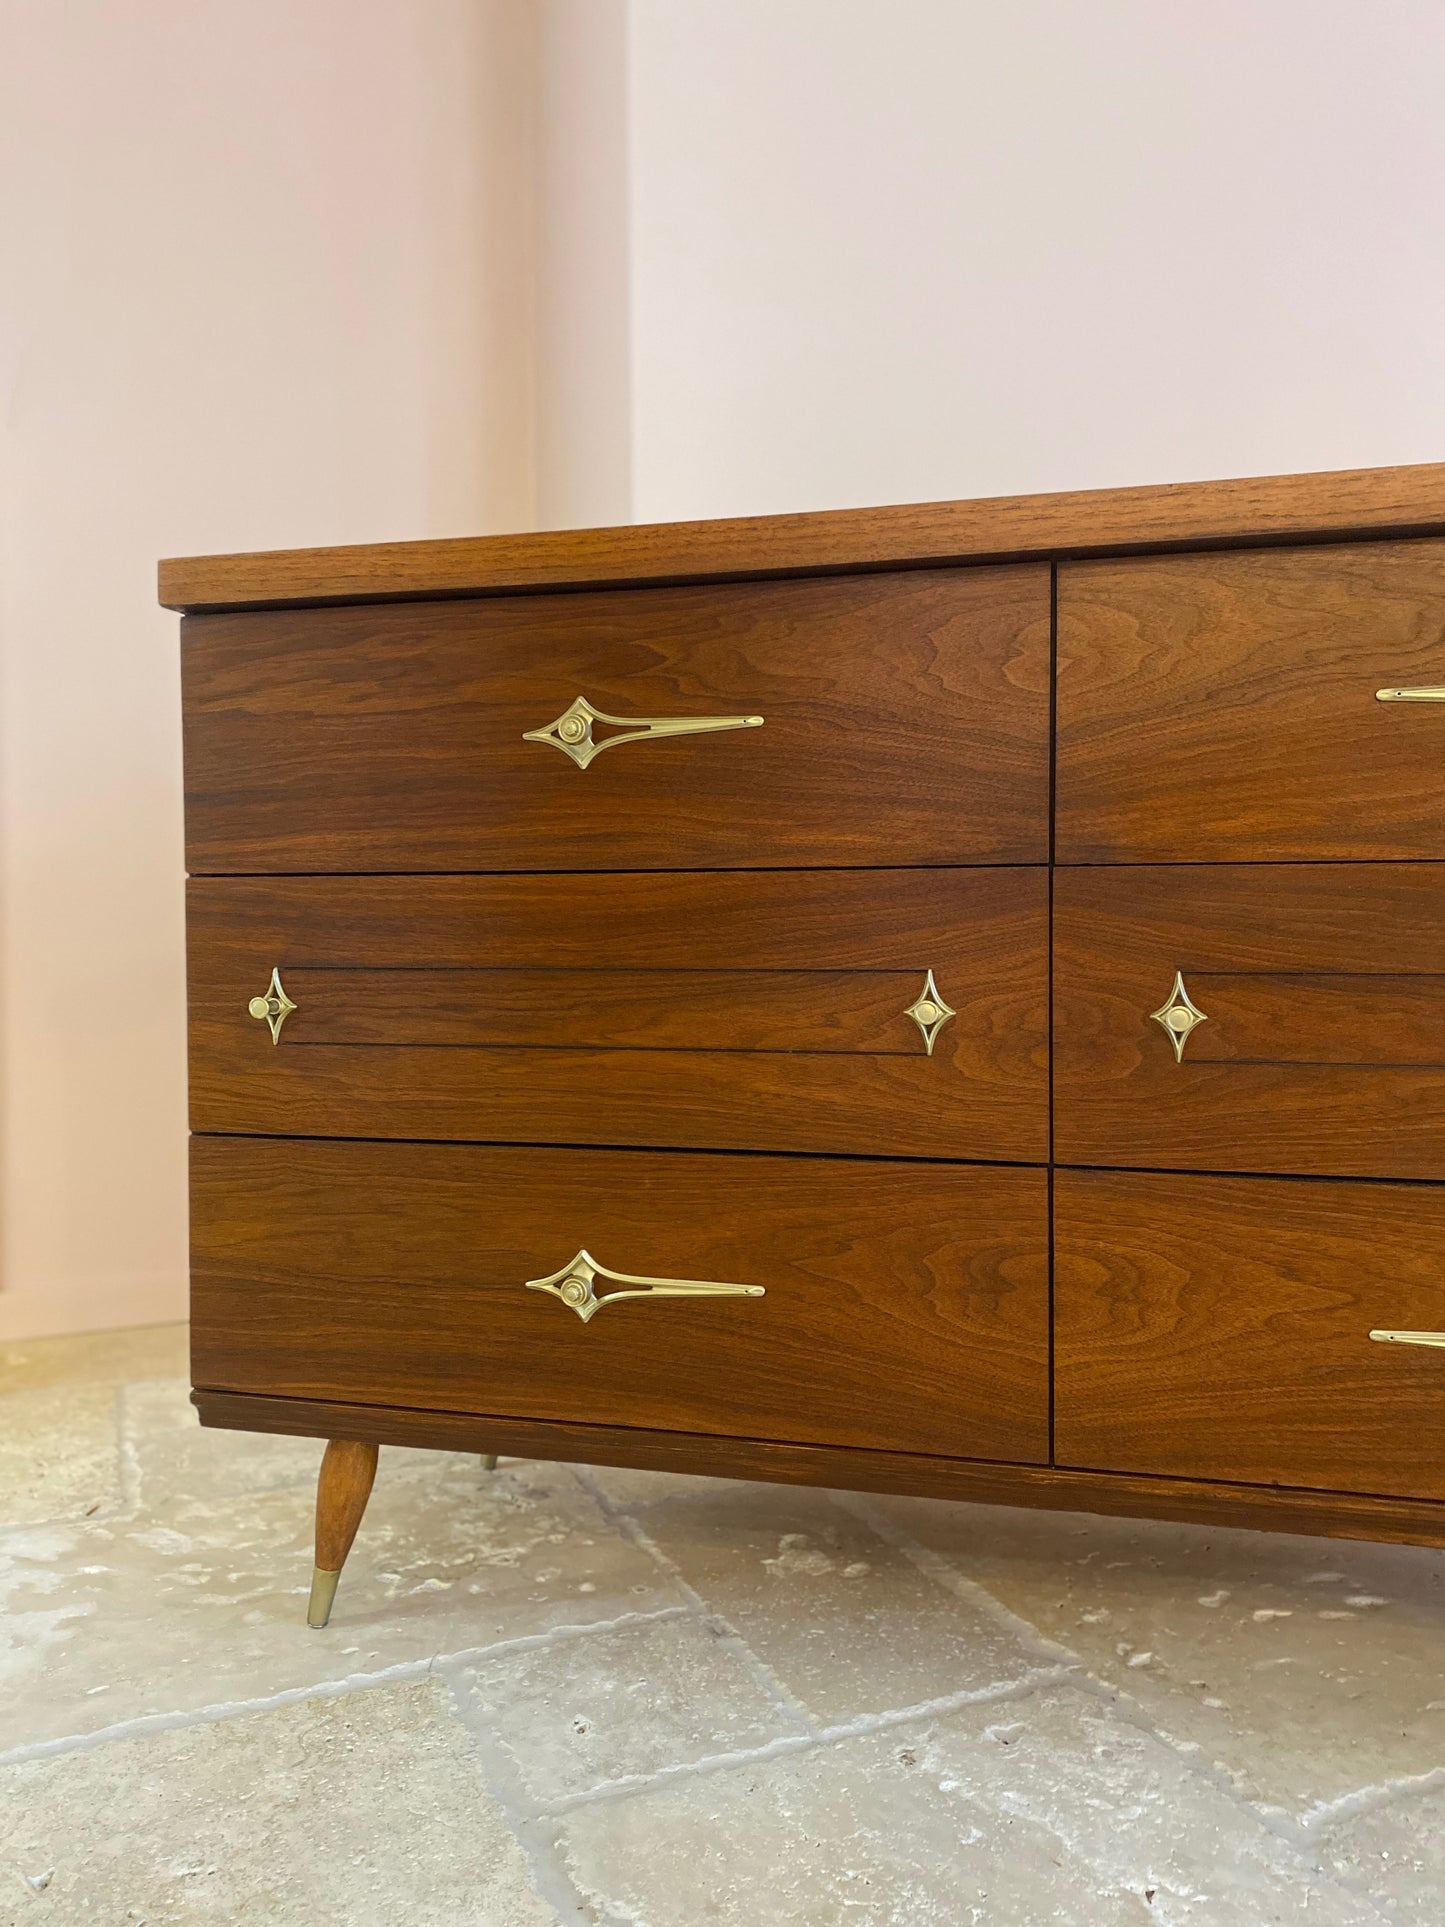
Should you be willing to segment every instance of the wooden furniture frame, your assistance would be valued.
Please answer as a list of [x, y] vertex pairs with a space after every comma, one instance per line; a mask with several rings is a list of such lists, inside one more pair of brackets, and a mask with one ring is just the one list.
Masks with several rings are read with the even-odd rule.
[[325, 1438], [311, 1623], [324, 1624], [385, 1443], [545, 1457], [1445, 1545], [1445, 919], [1445, 465], [963, 503], [163, 562], [160, 599], [184, 614], [193, 1140], [195, 1400], [204, 1424]]

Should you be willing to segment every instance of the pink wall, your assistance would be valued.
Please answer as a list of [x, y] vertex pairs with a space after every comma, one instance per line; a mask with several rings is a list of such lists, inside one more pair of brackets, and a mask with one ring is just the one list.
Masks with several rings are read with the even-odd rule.
[[1440, 210], [1445, 198], [1445, 11], [1436, 0], [1211, 0], [1195, 7], [1145, 0], [631, 0], [629, 28], [631, 511], [640, 521], [1445, 458], [1445, 263]]
[[0, 941], [3, 1246], [0, 1339], [182, 1316], [185, 1272], [182, 885], [176, 619], [155, 605], [154, 562], [161, 554], [446, 533], [529, 524], [533, 514], [529, 208], [531, 25], [526, 5], [455, 0], [157, 1], [55, 6], [0, 0], [0, 383], [0, 784]]
[[0, 381], [0, 1106], [3, 1245], [0, 1338], [177, 1316], [183, 1307], [184, 1241], [179, 753], [175, 621], [153, 605], [154, 558], [171, 553], [822, 506], [1441, 458], [1445, 453], [1445, 256], [1438, 239], [1445, 180], [1445, 13], [1434, 0], [1219, 0], [1194, 8], [1112, 0], [334, 0], [123, 0], [109, 7], [0, 0]]

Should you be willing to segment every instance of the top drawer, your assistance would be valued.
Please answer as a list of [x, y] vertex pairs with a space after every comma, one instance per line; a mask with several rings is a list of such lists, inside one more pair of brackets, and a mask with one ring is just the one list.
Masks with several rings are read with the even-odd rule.
[[1380, 689], [1445, 686], [1445, 541], [1411, 541], [1069, 564], [1059, 574], [1058, 857], [1061, 862], [1115, 862], [1445, 858], [1445, 702], [1377, 700]]
[[208, 615], [183, 624], [188, 860], [192, 873], [450, 871], [857, 866], [1047, 861], [1050, 578], [1047, 567], [1017, 567]]

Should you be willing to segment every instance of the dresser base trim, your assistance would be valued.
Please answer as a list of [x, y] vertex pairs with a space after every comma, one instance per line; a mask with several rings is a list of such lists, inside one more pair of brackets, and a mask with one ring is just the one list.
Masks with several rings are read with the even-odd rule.
[[202, 1424], [209, 1427], [543, 1459], [942, 1498], [1368, 1540], [1445, 1547], [1445, 1504], [1349, 1494], [952, 1459], [923, 1455], [590, 1425], [355, 1405], [199, 1389], [191, 1394]]

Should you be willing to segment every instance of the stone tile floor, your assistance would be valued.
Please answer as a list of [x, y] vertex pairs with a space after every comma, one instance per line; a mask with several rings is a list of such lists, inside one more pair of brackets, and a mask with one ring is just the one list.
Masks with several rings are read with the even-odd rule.
[[468, 1456], [387, 1451], [330, 1629], [303, 1626], [317, 1444], [200, 1431], [189, 1407], [180, 1327], [0, 1348], [0, 1927], [300, 1927], [959, 1927], [1142, 1927], [1143, 1922], [1212, 1927], [1434, 1927], [1445, 1915], [1445, 1553], [506, 1461], [490, 1476]]

